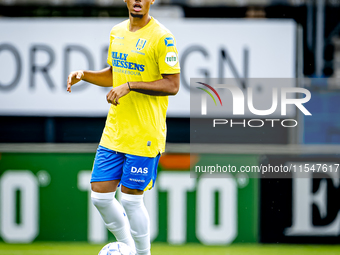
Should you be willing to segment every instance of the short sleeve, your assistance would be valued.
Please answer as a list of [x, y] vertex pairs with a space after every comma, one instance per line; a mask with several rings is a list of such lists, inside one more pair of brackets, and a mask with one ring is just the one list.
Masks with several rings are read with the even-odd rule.
[[172, 34], [167, 34], [161, 38], [158, 43], [156, 56], [159, 67], [159, 70], [160, 74], [171, 74], [180, 73], [180, 68], [178, 55], [178, 51], [177, 51], [175, 39]]

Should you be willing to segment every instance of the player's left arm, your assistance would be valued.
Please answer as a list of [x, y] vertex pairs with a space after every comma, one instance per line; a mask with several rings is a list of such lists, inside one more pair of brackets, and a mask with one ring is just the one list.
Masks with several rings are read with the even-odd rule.
[[158, 80], [151, 82], [131, 82], [123, 84], [117, 87], [111, 89], [111, 90], [107, 95], [107, 99], [108, 103], [111, 103], [115, 105], [119, 105], [119, 98], [120, 98], [126, 95], [131, 91], [135, 91], [141, 93], [149, 95], [158, 96], [164, 96], [175, 95], [178, 93], [180, 84], [180, 72], [175, 74], [162, 74], [163, 79]]
[[168, 96], [175, 95], [178, 93], [180, 85], [180, 73], [176, 73], [174, 74], [162, 74], [163, 79], [152, 82], [130, 82], [130, 86], [131, 90], [141, 93], [149, 95], [162, 96]]

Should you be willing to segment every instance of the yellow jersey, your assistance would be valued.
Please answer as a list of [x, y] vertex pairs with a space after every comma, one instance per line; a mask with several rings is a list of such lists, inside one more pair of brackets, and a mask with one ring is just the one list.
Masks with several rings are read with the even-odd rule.
[[[136, 82], [138, 81], [149, 82], [162, 79], [162, 74], [171, 74], [180, 73], [180, 69], [177, 50], [174, 37], [169, 30], [152, 17], [147, 25], [135, 32], [129, 31], [130, 21], [127, 20], [113, 27], [110, 34], [110, 42], [107, 61], [112, 68], [113, 87], [119, 86], [127, 82]], [[115, 151], [139, 156], [150, 157], [154, 157], [163, 152], [165, 148], [166, 130], [166, 113], [168, 105], [168, 96], [152, 96], [132, 91], [125, 96], [119, 99], [120, 104], [117, 106], [111, 105], [107, 118], [105, 127], [101, 138], [100, 145]]]

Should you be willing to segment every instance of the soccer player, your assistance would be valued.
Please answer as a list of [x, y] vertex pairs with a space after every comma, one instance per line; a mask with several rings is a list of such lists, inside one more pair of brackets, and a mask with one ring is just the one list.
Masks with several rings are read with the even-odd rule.
[[[70, 73], [67, 83], [67, 90], [71, 93], [71, 86], [82, 80], [104, 87], [113, 87], [106, 98], [111, 105], [107, 118], [105, 128], [95, 157], [91, 179], [91, 195], [93, 203], [99, 211], [107, 228], [114, 234], [117, 240], [125, 243], [136, 250], [137, 255], [150, 255], [150, 236], [149, 217], [143, 202], [144, 191], [152, 188], [155, 182], [157, 174], [157, 167], [160, 155], [165, 150], [166, 126], [166, 113], [168, 105], [168, 96], [177, 94], [179, 89], [180, 71], [177, 51], [174, 38], [170, 31], [149, 15], [149, 9], [155, 0], [125, 0], [129, 13], [129, 19], [113, 27], [110, 34], [110, 42], [107, 62], [111, 66], [100, 71], [78, 71]], [[121, 185], [121, 205], [115, 198], [115, 193], [118, 185]]]

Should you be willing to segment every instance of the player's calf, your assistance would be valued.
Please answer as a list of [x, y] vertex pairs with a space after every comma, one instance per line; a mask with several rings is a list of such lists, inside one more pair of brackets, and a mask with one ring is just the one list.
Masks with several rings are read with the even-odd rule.
[[123, 208], [119, 202], [115, 198], [115, 192], [104, 193], [100, 193], [92, 191], [91, 194], [91, 199], [93, 204], [97, 208], [101, 215], [106, 226], [111, 233], [116, 237], [117, 241], [122, 242], [130, 246], [135, 251], [135, 245], [130, 232], [130, 228], [128, 220]]
[[133, 195], [122, 193], [121, 202], [128, 216], [130, 224], [132, 236], [135, 242], [137, 255], [150, 255], [150, 223], [149, 216], [144, 204], [143, 199], [143, 195]]

